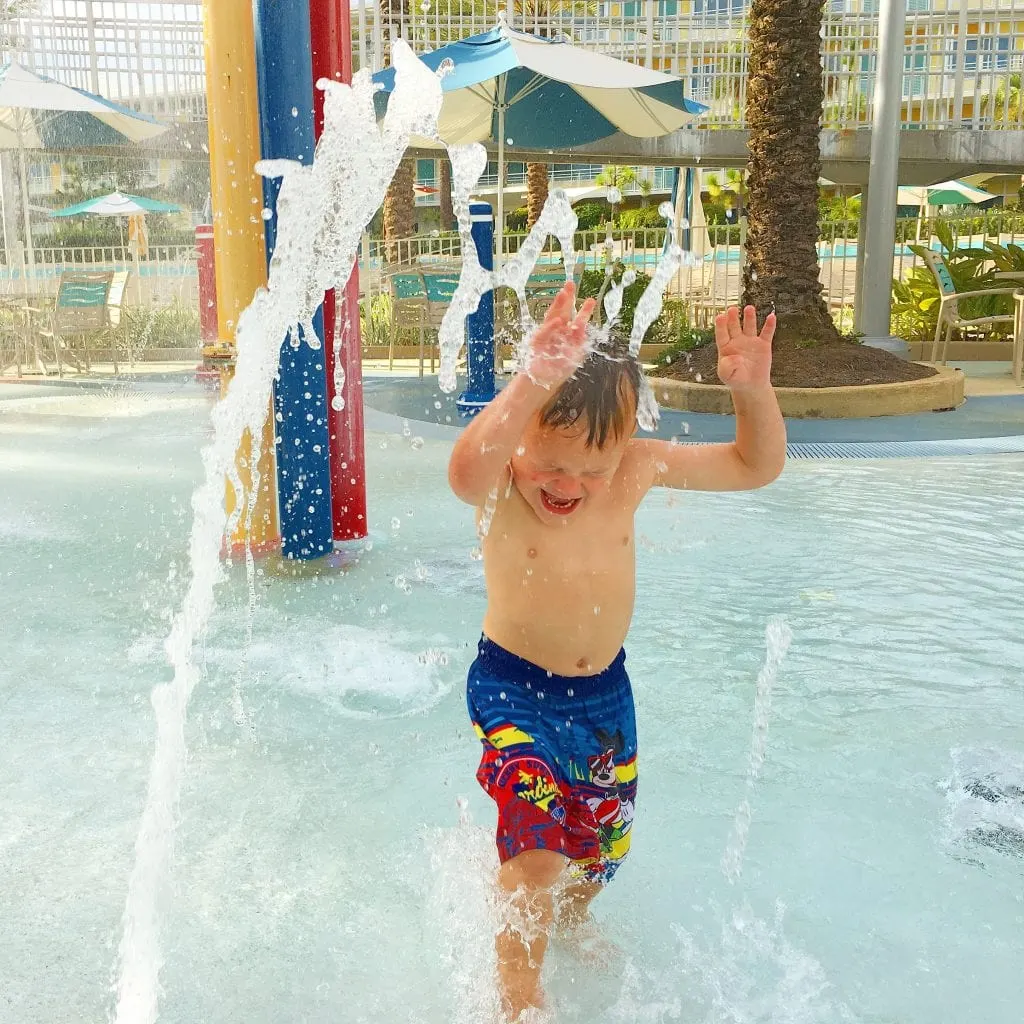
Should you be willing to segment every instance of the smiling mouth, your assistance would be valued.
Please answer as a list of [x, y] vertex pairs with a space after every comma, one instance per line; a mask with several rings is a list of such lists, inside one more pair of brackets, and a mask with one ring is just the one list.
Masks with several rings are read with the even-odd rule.
[[581, 498], [558, 498], [541, 489], [541, 502], [546, 511], [556, 515], [567, 515], [573, 512], [579, 506]]

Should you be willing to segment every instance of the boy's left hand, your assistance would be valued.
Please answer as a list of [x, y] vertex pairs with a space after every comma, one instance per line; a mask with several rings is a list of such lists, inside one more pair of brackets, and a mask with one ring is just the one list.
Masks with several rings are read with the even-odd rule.
[[772, 312], [766, 319], [762, 331], [758, 334], [756, 309], [749, 305], [744, 309], [742, 323], [738, 307], [732, 307], [725, 313], [718, 315], [715, 320], [715, 336], [719, 355], [717, 371], [720, 381], [734, 391], [752, 391], [770, 387], [770, 376], [772, 356], [772, 341], [776, 327], [776, 316]]

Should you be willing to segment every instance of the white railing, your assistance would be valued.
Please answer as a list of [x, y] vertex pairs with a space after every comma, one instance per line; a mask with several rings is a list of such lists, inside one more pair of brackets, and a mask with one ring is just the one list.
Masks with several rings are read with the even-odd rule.
[[[390, 14], [370, 0], [352, 7], [354, 54], [358, 66], [380, 68], [392, 37], [404, 37], [420, 52], [492, 27], [506, 10], [514, 27], [549, 36], [567, 36], [579, 44], [684, 77], [688, 94], [711, 108], [700, 124], [721, 127], [743, 127], [748, 55], [747, 0], [560, 0], [550, 3], [497, 0], [433, 0], [429, 3], [390, 1]], [[117, 0], [47, 0], [39, 14], [9, 25], [0, 57], [16, 59], [58, 79], [157, 114], [189, 118], [206, 116], [201, 4], [197, 2]], [[1024, 0], [908, 0], [903, 121], [916, 127], [1018, 128], [1024, 126], [1024, 110], [1009, 77], [1024, 70]], [[877, 0], [829, 0], [822, 35], [826, 127], [869, 127], [871, 122], [878, 36]]]
[[7, 294], [27, 293], [38, 296], [56, 296], [62, 272], [78, 270], [128, 272], [130, 276], [125, 301], [130, 306], [162, 307], [177, 304], [198, 304], [198, 271], [194, 246], [185, 245], [151, 245], [146, 256], [136, 262], [130, 248], [120, 246], [82, 246], [59, 248], [35, 247], [30, 261], [26, 255], [17, 256], [10, 266], [0, 266], [0, 293]]
[[[429, 4], [410, 3], [406, 12], [393, 0], [393, 14], [385, 17], [379, 6], [358, 10], [353, 17], [356, 56], [363, 66], [381, 67], [387, 39], [399, 35], [421, 52], [494, 26], [500, 13], [510, 9], [512, 26], [552, 37], [565, 36], [580, 45], [596, 47], [614, 56], [682, 76], [689, 95], [711, 107], [699, 123], [709, 126], [741, 128], [744, 123], [749, 33], [745, 0], [626, 0], [614, 3], [568, 0], [550, 4], [509, 4], [507, 0], [434, 0]], [[903, 84], [904, 122], [915, 127], [946, 128], [954, 127], [997, 128], [1024, 126], [1024, 111], [1008, 81], [1024, 69], [1024, 0], [908, 0], [906, 65]], [[871, 127], [878, 36], [877, 2], [833, 0], [825, 13], [822, 35], [826, 128]]]
[[[693, 235], [695, 265], [685, 268], [671, 280], [666, 296], [689, 303], [697, 324], [708, 325], [716, 313], [740, 301], [743, 285], [745, 225], [710, 225]], [[387, 274], [413, 265], [424, 269], [440, 265], [456, 267], [461, 259], [461, 241], [457, 235], [437, 235], [396, 240], [394, 246], [401, 263], [389, 262], [386, 242], [371, 239], [360, 260], [361, 294], [371, 300], [387, 290]], [[820, 274], [826, 304], [846, 329], [852, 328], [859, 244], [857, 220], [824, 223], [818, 247]], [[656, 229], [614, 230], [609, 250], [606, 229], [576, 233], [574, 247], [585, 271], [604, 270], [610, 250], [611, 258], [640, 273], [652, 274], [663, 253], [664, 232]], [[951, 227], [958, 247], [982, 250], [986, 240], [1003, 245], [1024, 243], [1024, 210], [989, 211], [943, 219]], [[930, 222], [903, 218], [897, 221], [897, 241], [893, 256], [893, 277], [902, 280], [923, 261], [909, 248], [914, 243], [938, 249], [941, 245], [930, 231]], [[549, 238], [538, 265], [560, 265], [561, 255], [556, 241]], [[505, 238], [510, 252], [517, 251], [526, 235], [513, 233]]]
[[4, 26], [2, 34], [2, 60], [16, 60], [45, 75], [155, 115], [189, 120], [206, 118], [202, 13], [201, 1], [159, 0], [148, 2], [97, 0], [46, 0], [39, 13]]

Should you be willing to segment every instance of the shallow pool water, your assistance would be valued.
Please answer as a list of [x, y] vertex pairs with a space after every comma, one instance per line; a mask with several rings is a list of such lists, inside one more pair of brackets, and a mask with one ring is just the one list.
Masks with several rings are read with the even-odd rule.
[[[640, 786], [633, 855], [595, 909], [621, 956], [587, 966], [556, 950], [548, 980], [558, 1022], [844, 1022], [1017, 1024], [1024, 992], [1019, 949], [1024, 921], [1024, 642], [1019, 605], [1024, 564], [1024, 456], [914, 461], [792, 463], [777, 486], [749, 495], [652, 494], [638, 515], [638, 605], [627, 647], [639, 714]], [[189, 762], [170, 890], [162, 900], [162, 1022], [402, 1022], [483, 1024], [492, 965], [485, 883], [496, 862], [490, 835], [494, 814], [473, 778], [479, 748], [465, 718], [462, 686], [484, 608], [471, 516], [445, 490], [446, 439], [406, 437], [397, 422], [368, 438], [372, 545], [344, 575], [296, 580], [264, 567], [250, 644], [244, 571], [233, 567], [203, 652], [205, 675], [189, 710]], [[183, 589], [183, 557], [210, 400], [187, 386], [88, 393], [22, 388], [0, 392], [0, 606], [5, 640], [0, 685], [0, 1022], [105, 1021], [129, 871], [154, 740], [149, 690], [168, 675], [161, 644]], [[728, 885], [719, 866], [745, 786], [755, 685], [770, 617], [784, 617], [794, 637], [775, 684], [765, 764], [753, 792], [751, 828], [740, 883]]]

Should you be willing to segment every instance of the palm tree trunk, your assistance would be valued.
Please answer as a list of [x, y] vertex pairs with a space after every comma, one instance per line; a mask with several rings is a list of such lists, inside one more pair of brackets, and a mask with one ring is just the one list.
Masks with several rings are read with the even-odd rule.
[[823, 100], [820, 33], [822, 22], [822, 0], [752, 0], [750, 11], [750, 51], [747, 108], [749, 155], [747, 258], [744, 274], [744, 303], [753, 304], [762, 317], [775, 308], [779, 321], [778, 341], [822, 342], [838, 340], [838, 335], [822, 297], [817, 250], [819, 181], [821, 166], [819, 142]]
[[446, 155], [439, 158], [439, 186], [440, 224], [441, 230], [447, 232], [453, 229], [455, 218], [452, 197], [452, 190], [451, 167], [448, 157]]
[[547, 163], [527, 163], [527, 228], [531, 229], [539, 217], [548, 198], [549, 186], [549, 169]]
[[399, 165], [385, 195], [383, 207], [383, 222], [386, 259], [392, 265], [398, 264], [404, 254], [399, 251], [397, 240], [408, 238], [414, 233], [415, 219], [415, 203], [414, 190], [415, 172], [412, 160], [402, 160]]

